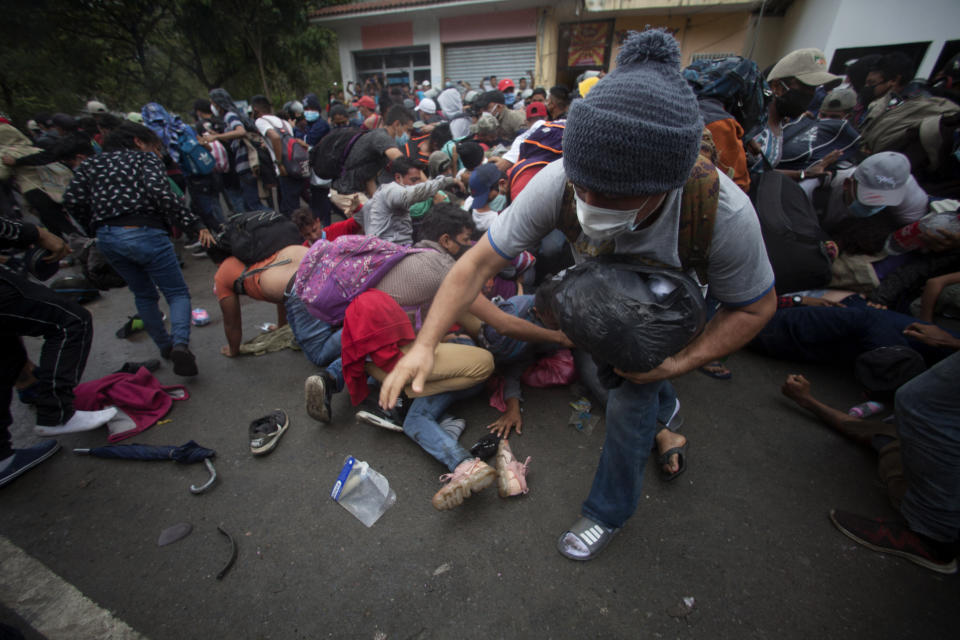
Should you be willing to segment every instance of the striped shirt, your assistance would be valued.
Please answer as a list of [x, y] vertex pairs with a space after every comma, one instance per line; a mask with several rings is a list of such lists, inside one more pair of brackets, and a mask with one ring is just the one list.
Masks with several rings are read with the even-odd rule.
[[[248, 173], [251, 171], [248, 156], [248, 152], [247, 147], [242, 138], [230, 140], [231, 144], [231, 149], [234, 155], [234, 171], [238, 174]], [[231, 111], [224, 114], [225, 132], [232, 132], [238, 127], [245, 131], [246, 130], [239, 116], [235, 113]]]

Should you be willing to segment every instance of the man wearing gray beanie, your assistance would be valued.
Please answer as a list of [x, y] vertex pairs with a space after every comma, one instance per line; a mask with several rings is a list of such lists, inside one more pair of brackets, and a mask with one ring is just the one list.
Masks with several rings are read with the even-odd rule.
[[641, 373], [615, 370], [616, 386], [609, 391], [606, 407], [606, 440], [589, 495], [581, 508], [581, 517], [559, 537], [558, 551], [572, 560], [592, 560], [634, 513], [640, 501], [644, 464], [655, 441], [661, 453], [663, 478], [672, 479], [685, 469], [685, 438], [661, 427], [675, 417], [679, 404], [669, 380], [743, 347], [768, 322], [777, 307], [772, 273], [753, 206], [740, 188], [699, 154], [703, 127], [695, 96], [680, 74], [680, 51], [674, 38], [662, 29], [629, 34], [617, 58], [617, 67], [570, 108], [563, 141], [564, 158], [547, 165], [500, 215], [480, 241], [457, 261], [439, 290], [417, 340], [382, 384], [380, 405], [391, 408], [408, 382], [419, 392], [433, 366], [433, 348], [485, 283], [522, 251], [536, 248], [543, 237], [559, 227], [571, 242], [577, 262], [611, 254], [685, 270], [690, 266], [679, 257], [681, 209], [696, 200], [692, 183], [703, 187], [696, 215], [714, 221], [708, 247], [692, 246], [707, 258], [697, 271], [709, 285], [710, 295], [724, 304], [696, 339], [652, 370]]

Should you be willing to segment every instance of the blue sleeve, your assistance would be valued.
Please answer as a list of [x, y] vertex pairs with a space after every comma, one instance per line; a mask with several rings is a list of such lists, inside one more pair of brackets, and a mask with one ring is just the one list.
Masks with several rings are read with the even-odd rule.
[[314, 146], [326, 135], [331, 131], [330, 127], [328, 123], [321, 118], [314, 123], [306, 134], [306, 141], [309, 145]]

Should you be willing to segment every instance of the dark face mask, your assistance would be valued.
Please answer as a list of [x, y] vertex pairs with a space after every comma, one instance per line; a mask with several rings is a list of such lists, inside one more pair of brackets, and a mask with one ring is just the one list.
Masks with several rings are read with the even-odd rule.
[[793, 119], [798, 117], [804, 113], [812, 99], [812, 95], [806, 92], [795, 89], [789, 89], [781, 96], [777, 96], [775, 99], [776, 108], [779, 115], [783, 117]]
[[863, 105], [868, 105], [876, 99], [875, 86], [869, 85], [865, 85], [858, 94], [859, 101]]

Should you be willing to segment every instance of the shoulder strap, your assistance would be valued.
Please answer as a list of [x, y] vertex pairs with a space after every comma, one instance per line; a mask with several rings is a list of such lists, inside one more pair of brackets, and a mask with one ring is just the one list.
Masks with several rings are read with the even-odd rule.
[[[678, 256], [684, 270], [694, 269], [703, 285], [707, 283], [708, 258], [719, 201], [720, 183], [716, 168], [710, 160], [703, 155], [699, 155], [682, 192], [678, 240]], [[561, 204], [561, 212], [558, 228], [572, 245], [580, 237], [582, 229], [576, 214], [575, 194], [572, 182], [566, 181]]]
[[245, 294], [244, 281], [249, 277], [262, 272], [270, 268], [291, 263], [291, 259], [286, 259], [281, 261], [275, 262], [260, 268], [250, 270], [245, 267], [242, 273], [233, 283], [233, 289], [236, 294], [240, 295]]
[[715, 165], [704, 156], [700, 154], [683, 189], [681, 200], [681, 209], [678, 240], [678, 255], [682, 264], [685, 269], [694, 268], [702, 284], [707, 284], [708, 258], [719, 201], [720, 183]]

